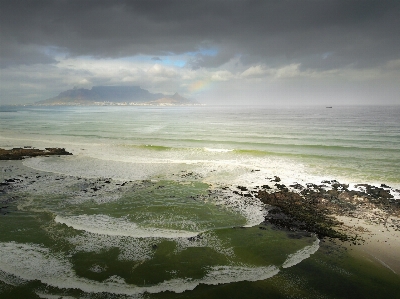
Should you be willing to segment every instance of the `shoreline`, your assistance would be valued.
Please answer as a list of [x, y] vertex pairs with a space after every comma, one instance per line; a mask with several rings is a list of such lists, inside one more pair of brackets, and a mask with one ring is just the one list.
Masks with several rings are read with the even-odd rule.
[[[257, 198], [266, 205], [268, 213], [264, 221], [286, 231], [304, 231], [317, 234], [320, 239], [328, 239], [347, 248], [351, 254], [359, 255], [381, 265], [400, 276], [400, 201], [391, 195], [391, 191], [399, 192], [382, 183], [380, 187], [364, 184], [358, 184], [358, 190], [348, 190], [349, 186], [335, 181], [323, 181], [321, 185], [309, 184], [303, 186], [299, 184], [287, 186], [281, 184], [280, 178], [276, 176], [268, 181], [266, 185], [253, 189], [242, 186], [231, 186], [232, 192], [243, 197]], [[24, 167], [21, 161], [13, 161], [18, 169], [24, 174]], [[0, 184], [5, 187], [11, 187], [15, 182], [6, 180]], [[25, 158], [27, 152], [23, 150]], [[33, 168], [31, 172], [37, 172]], [[4, 209], [2, 213], [8, 212]]]
[[277, 191], [269, 189], [258, 191], [257, 197], [264, 203], [269, 206], [269, 212], [265, 218], [265, 222], [290, 231], [304, 231], [316, 233], [321, 240], [325, 239], [344, 246], [353, 254], [360, 255], [391, 270], [395, 274], [400, 276], [400, 203], [398, 199], [393, 197], [390, 191], [399, 192], [384, 184], [379, 187], [365, 184], [358, 184], [359, 190], [349, 190], [348, 186], [335, 181], [325, 181], [320, 185], [309, 184], [305, 187], [298, 184], [287, 187], [276, 182]]
[[[366, 223], [365, 219], [354, 218], [343, 216], [335, 216], [338, 220], [344, 223], [343, 228], [349, 232], [353, 233], [358, 233], [364, 241], [362, 245], [344, 244], [348, 250], [354, 251], [354, 254], [360, 255], [375, 262], [380, 264], [399, 276], [400, 276], [400, 231], [397, 231], [390, 229], [383, 225]], [[393, 217], [393, 220], [400, 221], [400, 217]]]

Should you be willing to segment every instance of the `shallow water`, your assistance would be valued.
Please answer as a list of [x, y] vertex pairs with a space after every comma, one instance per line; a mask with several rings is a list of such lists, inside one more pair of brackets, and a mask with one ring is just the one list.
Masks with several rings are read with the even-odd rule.
[[[144, 177], [180, 168], [178, 164], [185, 163], [183, 171], [189, 163], [205, 168], [222, 166], [235, 168], [239, 164], [271, 170], [279, 170], [279, 174], [290, 179], [298, 179], [295, 173], [301, 172], [301, 177], [310, 181], [316, 177], [329, 177], [352, 182], [385, 182], [399, 185], [399, 175], [400, 121], [398, 117], [400, 110], [399, 106], [386, 107], [368, 106], [349, 107], [345, 106], [328, 109], [324, 107], [297, 107], [293, 108], [251, 107], [53, 107], [22, 107], [16, 112], [0, 112], [0, 141], [2, 146], [27, 145], [39, 146], [59, 145], [67, 148], [75, 154], [107, 161], [133, 162], [139, 169], [135, 175]], [[127, 180], [134, 175], [132, 171], [125, 176]], [[91, 173], [94, 176], [101, 174], [104, 168], [97, 173]], [[102, 164], [101, 167], [110, 168], [109, 164]], [[152, 163], [150, 170], [145, 163]]]
[[314, 182], [319, 183], [324, 179], [337, 179], [344, 183], [386, 183], [394, 187], [400, 186], [399, 167], [400, 128], [397, 107], [354, 107], [291, 109], [248, 107], [173, 107], [169, 108], [147, 107], [28, 107], [9, 112], [0, 112], [0, 147], [32, 146], [37, 147], [65, 147], [74, 156], [30, 158], [20, 162], [1, 162], [0, 182], [10, 178], [19, 179], [8, 185], [0, 195], [2, 206], [0, 220], [0, 298], [35, 298], [167, 298], [186, 297], [235, 298], [268, 296], [275, 298], [389, 298], [399, 291], [399, 277], [387, 269], [322, 242], [312, 235], [282, 231], [262, 223], [266, 212], [263, 204], [253, 197], [243, 197], [233, 192], [241, 185], [255, 192], [257, 187], [267, 183], [274, 189], [273, 177], [277, 174], [285, 184]]

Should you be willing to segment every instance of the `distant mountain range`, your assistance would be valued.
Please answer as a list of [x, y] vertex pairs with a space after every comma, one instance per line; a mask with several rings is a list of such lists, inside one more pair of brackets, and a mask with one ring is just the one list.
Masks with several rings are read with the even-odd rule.
[[143, 89], [138, 86], [94, 86], [92, 89], [76, 88], [61, 92], [58, 96], [34, 103], [37, 105], [193, 105], [198, 104], [197, 102], [183, 97], [177, 93], [173, 95], [167, 95], [160, 93], [151, 93], [147, 90]]

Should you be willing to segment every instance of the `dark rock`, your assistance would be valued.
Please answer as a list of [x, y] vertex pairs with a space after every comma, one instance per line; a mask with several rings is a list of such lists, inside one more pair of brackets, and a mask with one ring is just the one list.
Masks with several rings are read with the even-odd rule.
[[[289, 231], [305, 231], [315, 233], [321, 237], [337, 238], [341, 240], [349, 240], [358, 244], [360, 240], [358, 236], [351, 237], [338, 230], [344, 224], [335, 220], [331, 215], [344, 215], [350, 217], [359, 217], [368, 210], [377, 209], [388, 215], [400, 217], [400, 201], [394, 199], [387, 186], [383, 184], [379, 187], [366, 184], [355, 185], [364, 189], [362, 190], [348, 190], [348, 184], [342, 184], [335, 180], [322, 182], [326, 184], [330, 184], [333, 189], [326, 191], [326, 185], [318, 185], [310, 183], [301, 189], [297, 184], [291, 185], [292, 190], [298, 190], [299, 192], [290, 191], [284, 184], [274, 184], [280, 190], [275, 192], [265, 189], [259, 190], [256, 196], [264, 203], [271, 206], [265, 219], [266, 222], [272, 224], [278, 228], [283, 228]], [[384, 221], [383, 217], [376, 220], [380, 222]]]
[[366, 189], [366, 193], [376, 199], [382, 198], [384, 199], [393, 198], [393, 196], [388, 191], [378, 187], [367, 184], [359, 184], [355, 186], [358, 187], [363, 187]]
[[339, 182], [335, 181], [336, 182], [332, 183], [332, 187], [337, 190], [348, 190], [347, 188], [350, 186], [347, 184], [340, 184]]
[[14, 148], [10, 150], [7, 150], [0, 148], [0, 160], [21, 160], [27, 157], [47, 156], [52, 155], [71, 155], [73, 154], [68, 152], [63, 148], [45, 148], [45, 150], [36, 149], [32, 148]]
[[329, 237], [338, 238], [342, 240], [346, 240], [347, 236], [332, 228], [339, 223], [326, 213], [324, 209], [319, 206], [319, 202], [305, 197], [297, 193], [286, 191], [282, 191], [270, 193], [263, 191], [259, 191], [257, 196], [263, 203], [274, 206], [275, 208], [271, 209], [265, 218], [265, 221], [273, 224], [279, 227], [288, 229], [290, 231], [302, 231], [315, 232], [320, 238]]
[[287, 193], [288, 189], [284, 184], [280, 184], [276, 183], [275, 185], [278, 189], [282, 191], [286, 191]]
[[189, 237], [188, 240], [191, 241], [195, 241], [199, 240], [203, 238], [201, 235], [195, 235], [197, 236]]
[[291, 187], [298, 190], [302, 190], [305, 188], [300, 184], [297, 183], [289, 186]]
[[279, 182], [281, 181], [280, 177], [276, 176], [275, 175], [273, 180], [270, 181]]

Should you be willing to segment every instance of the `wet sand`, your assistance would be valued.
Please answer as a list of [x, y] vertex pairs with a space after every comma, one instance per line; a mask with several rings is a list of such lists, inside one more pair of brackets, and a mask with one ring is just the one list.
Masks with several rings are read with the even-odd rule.
[[336, 181], [327, 181], [319, 185], [306, 184], [306, 186], [296, 185], [287, 187], [279, 184], [275, 184], [280, 190], [263, 190], [258, 192], [258, 198], [270, 208], [265, 221], [291, 231], [302, 230], [316, 233], [320, 239], [331, 239], [336, 243], [344, 246], [353, 254], [360, 255], [375, 263], [378, 263], [400, 276], [400, 204], [398, 196], [399, 191], [384, 184], [377, 186], [366, 184], [360, 184], [352, 186], [341, 184]]
[[339, 221], [343, 222], [342, 230], [353, 235], [358, 234], [364, 241], [359, 245], [355, 245], [352, 243], [344, 243], [347, 248], [356, 254], [361, 255], [370, 260], [379, 263], [400, 276], [400, 231], [394, 229], [390, 226], [392, 222], [400, 221], [400, 218], [396, 217], [389, 217], [386, 224], [387, 225], [368, 222], [368, 220], [345, 216], [335, 216]]

